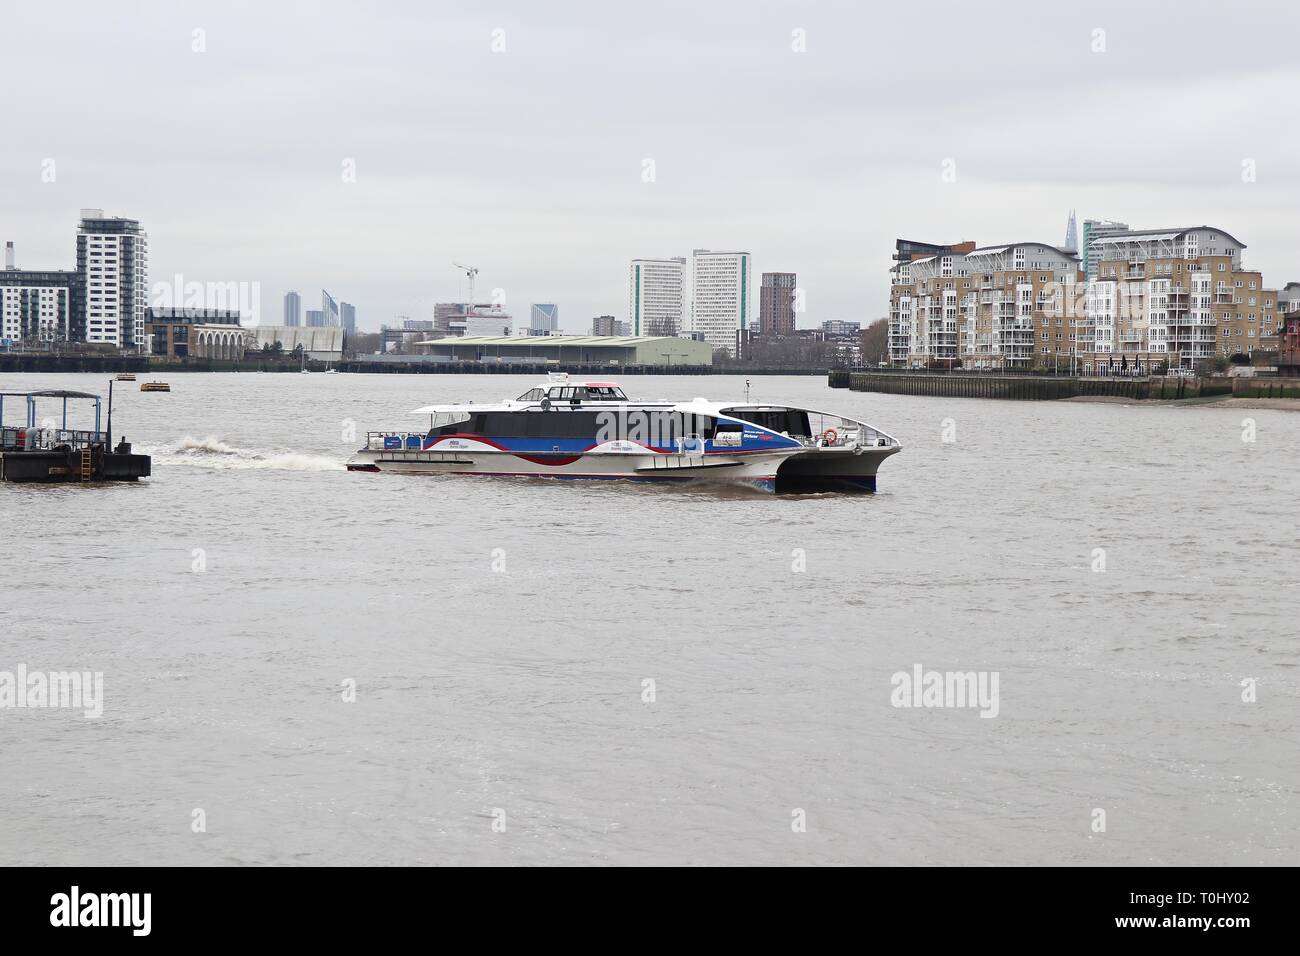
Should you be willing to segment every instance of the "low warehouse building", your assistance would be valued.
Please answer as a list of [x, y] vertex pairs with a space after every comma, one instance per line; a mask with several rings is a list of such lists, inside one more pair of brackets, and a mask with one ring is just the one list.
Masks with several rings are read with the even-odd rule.
[[249, 327], [247, 331], [253, 333], [253, 339], [247, 347], [251, 350], [261, 350], [265, 348], [278, 349], [284, 353], [292, 353], [299, 345], [306, 353], [306, 358], [321, 361], [339, 361], [342, 357], [345, 330], [339, 326], [274, 326], [260, 325]]
[[709, 343], [674, 337], [550, 335], [545, 336], [448, 337], [417, 342], [420, 351], [432, 358], [453, 361], [480, 361], [486, 363], [531, 363], [548, 362], [584, 365], [635, 366], [706, 366], [712, 364], [712, 350]]

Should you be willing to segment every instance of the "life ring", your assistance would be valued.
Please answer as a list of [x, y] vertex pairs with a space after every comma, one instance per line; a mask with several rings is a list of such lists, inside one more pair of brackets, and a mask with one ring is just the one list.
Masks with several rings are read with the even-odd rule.
[[838, 439], [838, 434], [834, 428], [828, 428], [823, 432], [822, 437], [825, 444], [834, 444]]

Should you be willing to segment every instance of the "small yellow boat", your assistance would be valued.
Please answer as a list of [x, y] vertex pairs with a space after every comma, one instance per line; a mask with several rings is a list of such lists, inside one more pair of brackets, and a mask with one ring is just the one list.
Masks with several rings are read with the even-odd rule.
[[140, 387], [140, 392], [170, 392], [170, 384], [163, 382], [154, 381], [142, 383]]

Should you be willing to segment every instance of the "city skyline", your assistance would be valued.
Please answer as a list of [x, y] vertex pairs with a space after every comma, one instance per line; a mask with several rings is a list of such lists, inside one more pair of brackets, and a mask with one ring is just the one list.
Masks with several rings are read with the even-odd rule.
[[[591, 10], [537, 22], [521, 4], [484, 18], [467, 5], [388, 20], [345, 5], [323, 8], [304, 44], [298, 16], [244, 5], [81, 12], [71, 25], [22, 8], [11, 12], [11, 31], [31, 39], [10, 51], [6, 65], [13, 74], [41, 72], [41, 49], [64, 49], [60, 73], [8, 106], [23, 135], [0, 150], [0, 207], [27, 269], [68, 268], [68, 225], [79, 207], [102, 207], [149, 224], [152, 274], [219, 282], [261, 282], [263, 303], [275, 303], [305, 275], [321, 274], [351, 292], [365, 330], [464, 296], [451, 259], [481, 264], [480, 289], [502, 288], [516, 316], [532, 301], [561, 302], [569, 325], [625, 308], [626, 262], [634, 256], [701, 247], [751, 249], [756, 270], [797, 268], [809, 298], [803, 320], [878, 318], [887, 309], [888, 285], [877, 267], [899, 235], [977, 235], [993, 241], [1056, 240], [1062, 216], [1142, 222], [1218, 222], [1250, 237], [1254, 263], [1273, 287], [1291, 280], [1296, 204], [1285, 103], [1297, 86], [1281, 5], [1245, 4], [1209, 31], [1201, 20], [1105, 3], [1006, 22], [992, 42], [1008, 56], [987, 56], [967, 38], [983, 17], [972, 8], [894, 10], [900, 37], [922, 32], [953, 73], [981, 77], [970, 89], [922, 73], [904, 97], [892, 91], [888, 77], [907, 72], [912, 50], [873, 34], [871, 14], [729, 7], [690, 11], [692, 29], [682, 33], [667, 16], [630, 35]], [[123, 82], [141, 81], [142, 92], [109, 118], [53, 98], [94, 82], [93, 38], [113, 28]], [[1196, 123], [1153, 129], [1153, 102], [1191, 99], [1216, 125], [1208, 147]], [[428, 60], [427, 85], [396, 95], [371, 67], [407, 55]], [[721, 117], [682, 94], [724, 75], [750, 92]], [[617, 63], [608, 83], [592, 88], [588, 70], [556, 69], [579, 36], [594, 58], [589, 69]], [[1018, 93], [1018, 109], [989, 114], [987, 88], [1035, 75]], [[156, 128], [162, 117], [185, 118], [188, 134], [142, 150], [139, 130]], [[787, 115], [793, 135], [755, 151], [749, 145], [775, 112]], [[339, 133], [328, 151], [292, 149], [324, 122]], [[1040, 125], [1035, 140], [1008, 147], [1017, 126], [1031, 113]], [[1185, 78], [1180, 63], [1213, 60], [1214, 76]], [[445, 144], [459, 139], [487, 146], [460, 157]], [[348, 50], [345, 58], [319, 57], [321, 46]], [[806, 31], [805, 53], [792, 49], [796, 29]], [[683, 71], [662, 70], [664, 57], [686, 65]], [[492, 52], [496, 28], [503, 29], [504, 50]], [[638, 93], [653, 81], [661, 101]], [[168, 84], [145, 82], [162, 69]]]

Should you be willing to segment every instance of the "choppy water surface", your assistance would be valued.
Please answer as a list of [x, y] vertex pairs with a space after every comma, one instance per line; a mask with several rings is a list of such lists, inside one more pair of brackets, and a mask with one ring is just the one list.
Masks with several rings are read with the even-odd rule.
[[[906, 445], [882, 467], [878, 495], [792, 497], [632, 484], [346, 474], [347, 429], [418, 426], [407, 410], [429, 402], [519, 395], [532, 380], [507, 376], [175, 375], [171, 395], [118, 390], [114, 429], [155, 456], [152, 480], [89, 488], [0, 486], [5, 604], [0, 669], [103, 671], [106, 701], [99, 721], [65, 710], [0, 710], [0, 862], [65, 864], [408, 863], [1271, 863], [1297, 863], [1297, 629], [1293, 589], [1300, 414], [1276, 411], [955, 400], [833, 392], [818, 378], [755, 378], [755, 397], [822, 408], [875, 423]], [[891, 707], [891, 674], [927, 669], [999, 672], [1000, 713]], [[740, 378], [628, 378], [636, 397], [741, 397]], [[5, 376], [0, 388], [107, 388], [103, 376]], [[1242, 680], [1256, 680], [1257, 703], [1242, 702]], [[194, 809], [204, 810], [207, 832], [192, 832]], [[1093, 833], [1094, 810], [1106, 811], [1106, 832]], [[792, 831], [794, 811], [805, 811], [807, 832]], [[1241, 440], [1247, 415], [1258, 437]]]

